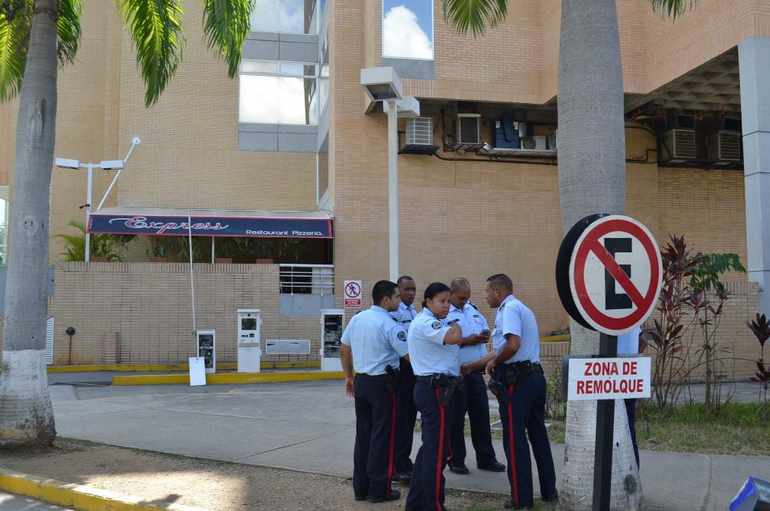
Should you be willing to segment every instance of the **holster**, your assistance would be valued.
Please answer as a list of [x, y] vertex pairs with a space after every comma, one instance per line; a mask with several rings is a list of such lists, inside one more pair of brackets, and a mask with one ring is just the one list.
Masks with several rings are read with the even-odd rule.
[[399, 385], [400, 377], [400, 372], [395, 370], [392, 366], [387, 366], [386, 370], [387, 374], [386, 379], [386, 387], [388, 392], [392, 395], [396, 394]]
[[510, 364], [503, 364], [502, 375], [503, 375], [505, 384], [509, 385], [513, 385], [517, 383], [521, 374], [518, 367], [514, 363]]
[[439, 404], [442, 406], [447, 407], [451, 405], [455, 393], [462, 387], [463, 379], [458, 377], [452, 377], [442, 374], [432, 375], [430, 384], [432, 388], [437, 388], [439, 392]]

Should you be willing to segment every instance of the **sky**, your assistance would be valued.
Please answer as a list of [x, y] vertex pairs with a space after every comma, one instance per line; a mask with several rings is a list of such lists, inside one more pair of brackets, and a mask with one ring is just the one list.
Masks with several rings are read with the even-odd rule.
[[404, 58], [433, 59], [433, 21], [432, 16], [433, 0], [383, 0], [383, 55], [387, 57]]

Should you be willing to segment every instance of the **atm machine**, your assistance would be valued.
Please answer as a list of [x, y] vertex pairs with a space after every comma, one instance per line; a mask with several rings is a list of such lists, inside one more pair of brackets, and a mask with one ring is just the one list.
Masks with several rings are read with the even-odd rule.
[[215, 335], [215, 330], [197, 330], [196, 334], [197, 344], [197, 356], [204, 358], [205, 372], [208, 373], [215, 373], [216, 346]]
[[344, 309], [326, 309], [321, 311], [321, 370], [326, 371], [335, 372], [342, 371], [342, 366], [340, 358], [341, 340], [343, 334], [345, 318], [345, 313]]
[[253, 373], [260, 372], [261, 352], [261, 347], [260, 332], [262, 320], [261, 319], [261, 311], [258, 309], [239, 309], [237, 312], [238, 324], [238, 347], [237, 370], [240, 373]]

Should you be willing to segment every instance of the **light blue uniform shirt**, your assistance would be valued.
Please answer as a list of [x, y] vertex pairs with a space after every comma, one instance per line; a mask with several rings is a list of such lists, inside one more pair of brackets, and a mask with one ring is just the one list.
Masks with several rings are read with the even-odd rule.
[[395, 319], [403, 326], [404, 330], [408, 330], [410, 324], [414, 319], [418, 315], [413, 304], [407, 307], [403, 302], [400, 302], [398, 310], [388, 313]]
[[460, 349], [458, 345], [443, 345], [444, 338], [451, 327], [446, 325], [446, 321], [438, 318], [428, 309], [424, 308], [411, 323], [407, 335], [410, 360], [414, 374], [420, 376], [429, 376], [433, 374], [440, 373], [452, 376], [460, 376]]
[[[450, 307], [450, 311], [447, 317], [447, 323], [457, 320], [458, 323], [462, 330], [462, 335], [464, 338], [474, 334], [480, 334], [484, 329], [488, 330], [488, 325], [486, 320], [482, 314], [469, 302], [461, 310], [452, 305]], [[487, 343], [481, 343], [473, 346], [464, 346], [460, 348], [460, 363], [465, 364], [473, 362], [487, 355], [488, 352]]]
[[641, 333], [641, 327], [637, 327], [630, 332], [621, 335], [617, 337], [617, 355], [638, 354], [639, 350], [639, 337]]
[[532, 311], [511, 294], [503, 302], [498, 309], [495, 319], [495, 325], [492, 334], [493, 347], [498, 355], [507, 342], [505, 336], [513, 333], [521, 338], [521, 347], [514, 356], [504, 363], [528, 361], [535, 363], [539, 363], [540, 348], [539, 335], [536, 319]]
[[404, 356], [407, 352], [406, 334], [384, 308], [377, 306], [372, 307], [355, 315], [348, 324], [341, 339], [341, 343], [351, 347], [354, 369], [356, 373], [362, 373], [374, 376], [386, 374], [388, 365], [398, 370], [400, 357]]

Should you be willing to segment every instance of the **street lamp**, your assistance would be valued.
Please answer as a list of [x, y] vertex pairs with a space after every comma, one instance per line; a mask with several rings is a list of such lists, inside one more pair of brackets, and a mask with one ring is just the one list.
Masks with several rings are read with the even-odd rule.
[[402, 89], [399, 76], [392, 67], [361, 68], [360, 77], [360, 82], [370, 99], [375, 102], [382, 102], [384, 111], [388, 116], [388, 178], [389, 188], [388, 192], [389, 204], [389, 254], [390, 276], [391, 281], [395, 282], [399, 276], [399, 234], [398, 211], [398, 132], [397, 121], [398, 117], [419, 117], [419, 101], [412, 96], [402, 96]]
[[78, 160], [62, 158], [55, 158], [56, 167], [70, 169], [78, 169], [83, 168], [87, 169], [87, 191], [86, 204], [79, 208], [86, 208], [86, 217], [85, 262], [90, 262], [90, 239], [89, 224], [92, 205], [93, 169], [112, 170], [119, 170], [108, 188], [97, 209], [97, 211], [101, 208], [107, 196], [108, 196], [131, 154], [134, 148], [141, 143], [140, 137], [134, 137], [132, 141], [132, 145], [124, 159], [120, 160], [103, 160], [98, 163], [83, 163]]

